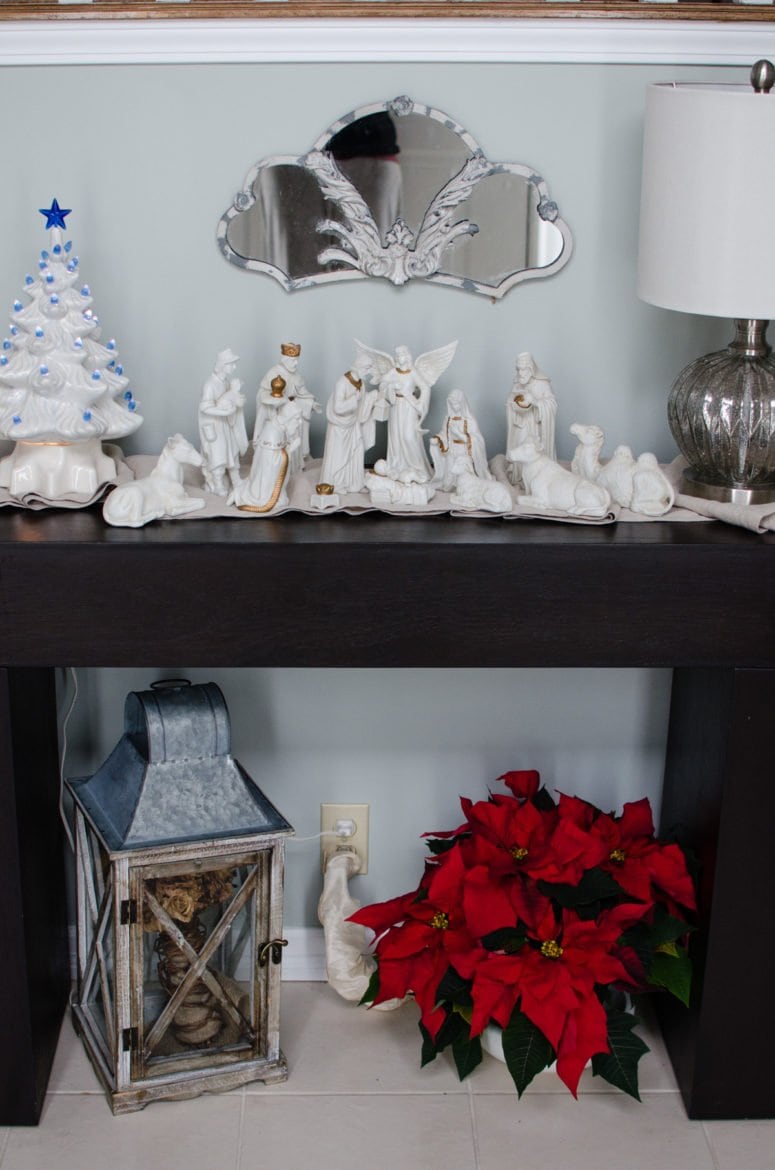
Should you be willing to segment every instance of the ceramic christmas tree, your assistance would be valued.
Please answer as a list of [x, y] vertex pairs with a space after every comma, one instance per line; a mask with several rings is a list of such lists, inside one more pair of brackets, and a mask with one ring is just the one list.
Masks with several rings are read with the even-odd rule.
[[101, 344], [99, 320], [93, 311], [90, 288], [80, 279], [78, 259], [62, 238], [69, 209], [62, 209], [55, 198], [50, 208], [40, 209], [50, 233], [50, 246], [41, 252], [37, 275], [25, 277], [25, 303], [18, 298], [13, 304], [10, 336], [3, 341], [0, 356], [0, 437], [15, 441], [14, 451], [0, 462], [0, 485], [19, 501], [89, 503], [99, 496], [107, 485], [116, 481], [117, 463], [103, 447], [103, 442], [131, 435], [142, 422], [113, 340]]

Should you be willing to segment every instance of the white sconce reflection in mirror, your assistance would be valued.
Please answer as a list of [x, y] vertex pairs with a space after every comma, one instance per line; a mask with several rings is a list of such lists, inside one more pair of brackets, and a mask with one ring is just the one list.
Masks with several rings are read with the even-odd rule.
[[252, 167], [232, 204], [219, 221], [216, 238], [226, 258], [238, 267], [275, 276], [288, 291], [328, 282], [380, 276], [398, 286], [419, 278], [499, 298], [520, 281], [551, 275], [566, 264], [572, 252], [572, 236], [541, 176], [522, 163], [490, 162], [468, 132], [443, 112], [401, 96], [393, 100], [361, 107], [339, 119], [320, 136], [306, 155], [267, 157]]
[[688, 463], [681, 490], [696, 497], [741, 504], [757, 504], [775, 500], [775, 361], [766, 338], [767, 323], [775, 316], [775, 284], [771, 270], [775, 251], [775, 153], [772, 148], [775, 131], [775, 68], [762, 60], [751, 71], [751, 85], [654, 84], [647, 91], [641, 208], [638, 295], [645, 301], [671, 310], [735, 319], [736, 336], [726, 349], [700, 357], [679, 373], [668, 400], [668, 418], [673, 437]]

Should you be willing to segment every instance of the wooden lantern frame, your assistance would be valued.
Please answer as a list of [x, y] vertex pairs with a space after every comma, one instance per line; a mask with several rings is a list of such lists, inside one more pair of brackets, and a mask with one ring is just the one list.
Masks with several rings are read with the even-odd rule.
[[[279, 1044], [279, 1010], [282, 950], [282, 902], [285, 839], [292, 830], [111, 851], [76, 795], [75, 825], [76, 839], [78, 978], [72, 1004], [74, 1023], [115, 1114], [134, 1111], [154, 1100], [188, 1098], [204, 1092], [224, 1091], [252, 1081], [274, 1083], [287, 1079], [287, 1065]], [[217, 916], [197, 952], [185, 938], [179, 925], [154, 897], [151, 884], [161, 879], [193, 876], [220, 869], [235, 869], [244, 875], [234, 896], [216, 912]], [[217, 1040], [160, 1057], [157, 1052], [189, 990], [197, 981], [207, 988], [219, 1012], [235, 1026], [240, 1039], [219, 1044]], [[188, 971], [155, 1020], [146, 1020], [147, 973], [146, 942], [149, 914], [188, 961]], [[237, 956], [243, 942], [249, 943], [244, 995], [249, 1007], [247, 1018], [225, 991], [223, 973], [207, 964], [232, 945]], [[243, 909], [242, 940], [235, 941], [231, 931]]]

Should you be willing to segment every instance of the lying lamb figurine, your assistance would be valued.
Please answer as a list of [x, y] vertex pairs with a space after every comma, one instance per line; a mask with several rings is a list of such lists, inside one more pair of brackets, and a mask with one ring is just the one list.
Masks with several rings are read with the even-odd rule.
[[612, 457], [604, 466], [600, 464], [599, 457], [604, 441], [604, 431], [597, 425], [574, 423], [569, 430], [579, 439], [571, 466], [571, 470], [604, 486], [617, 504], [639, 514], [655, 517], [663, 516], [673, 506], [675, 497], [674, 489], [659, 467], [656, 456], [649, 452], [642, 453], [636, 461], [629, 446], [621, 445], [616, 448]]
[[106, 498], [102, 509], [105, 521], [114, 526], [140, 527], [155, 519], [181, 516], [205, 508], [205, 499], [187, 497], [183, 484], [184, 465], [203, 466], [203, 457], [182, 435], [176, 434], [168, 440], [155, 466], [147, 476], [117, 486]]
[[518, 497], [519, 504], [527, 507], [563, 512], [568, 515], [598, 519], [606, 516], [611, 506], [611, 497], [605, 488], [564, 468], [545, 454], [539, 445], [532, 440], [528, 440], [506, 453], [508, 459], [521, 465], [522, 479], [528, 494]]
[[513, 501], [510, 489], [507, 485], [494, 479], [485, 480], [470, 472], [462, 472], [457, 475], [455, 488], [450, 497], [450, 504], [455, 508], [466, 511], [485, 511], [498, 514], [510, 513], [513, 509]]

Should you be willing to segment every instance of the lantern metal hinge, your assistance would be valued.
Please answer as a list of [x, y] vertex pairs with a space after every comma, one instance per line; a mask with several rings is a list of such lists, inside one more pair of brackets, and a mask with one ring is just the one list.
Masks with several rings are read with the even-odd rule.
[[135, 1050], [138, 1046], [139, 1040], [138, 1027], [123, 1028], [122, 1037], [122, 1041], [123, 1051], [128, 1052]]
[[278, 965], [282, 959], [282, 948], [288, 946], [288, 940], [284, 939], [273, 939], [264, 944], [260, 949], [258, 956], [258, 964], [261, 968], [266, 965], [268, 961], [270, 951], [273, 964]]
[[138, 920], [138, 907], [136, 899], [126, 899], [121, 901], [120, 916], [120, 924], [125, 925], [136, 924]]

